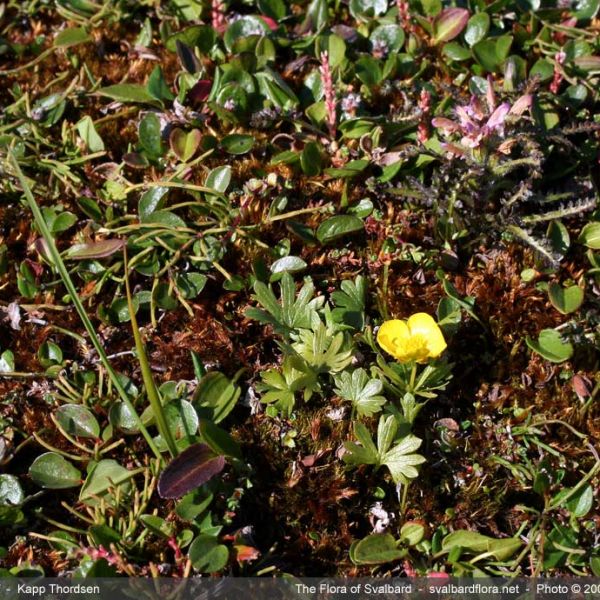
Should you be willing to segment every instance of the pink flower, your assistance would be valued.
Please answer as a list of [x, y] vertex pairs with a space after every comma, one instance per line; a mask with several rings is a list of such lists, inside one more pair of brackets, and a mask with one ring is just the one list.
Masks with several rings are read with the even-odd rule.
[[496, 107], [496, 100], [493, 88], [493, 81], [489, 78], [486, 96], [487, 110], [481, 100], [473, 95], [468, 105], [455, 107], [456, 121], [445, 117], [437, 117], [432, 120], [432, 125], [446, 135], [451, 135], [457, 133], [461, 136], [460, 145], [446, 143], [441, 146], [448, 152], [455, 155], [464, 156], [466, 147], [472, 149], [477, 148], [486, 140], [495, 134], [500, 137], [504, 137], [504, 127], [507, 116], [511, 114], [519, 117], [530, 108], [533, 99], [531, 95], [527, 94], [519, 98], [512, 107], [507, 101]]

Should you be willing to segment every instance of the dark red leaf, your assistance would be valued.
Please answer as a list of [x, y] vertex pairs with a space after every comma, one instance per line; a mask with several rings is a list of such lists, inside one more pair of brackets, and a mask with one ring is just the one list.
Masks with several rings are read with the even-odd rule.
[[198, 443], [187, 448], [164, 469], [158, 481], [158, 492], [161, 498], [178, 498], [202, 485], [217, 475], [223, 470], [225, 463], [224, 456], [216, 455], [206, 444]]
[[212, 81], [208, 80], [200, 80], [189, 90], [187, 98], [191, 103], [195, 105], [205, 101], [208, 97], [210, 93], [212, 86]]

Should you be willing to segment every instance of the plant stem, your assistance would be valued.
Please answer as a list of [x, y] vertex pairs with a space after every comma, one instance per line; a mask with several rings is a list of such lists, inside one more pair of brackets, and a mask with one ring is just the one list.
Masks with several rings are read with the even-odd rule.
[[142, 422], [124, 388], [121, 384], [107, 357], [106, 353], [79, 297], [73, 283], [55, 244], [54, 239], [36, 202], [29, 186], [12, 151], [9, 150], [8, 155], [21, 185], [28, 204], [33, 214], [35, 222], [45, 240], [54, 265], [58, 271], [74, 306], [87, 332], [94, 347], [116, 390], [129, 411], [133, 416], [137, 426], [146, 440], [152, 452], [162, 461], [162, 457], [150, 434]]
[[167, 423], [162, 403], [152, 375], [152, 373], [141, 337], [133, 304], [129, 281], [126, 245], [123, 249], [124, 255], [124, 272], [126, 292], [129, 312], [137, 353], [145, 388], [160, 435], [166, 443], [172, 457], [177, 456], [178, 450]]

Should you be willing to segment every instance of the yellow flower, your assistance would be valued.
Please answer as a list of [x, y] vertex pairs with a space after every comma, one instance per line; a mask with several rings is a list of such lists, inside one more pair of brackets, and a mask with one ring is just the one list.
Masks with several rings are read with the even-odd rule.
[[402, 363], [414, 361], [424, 363], [430, 358], [436, 358], [446, 349], [447, 345], [439, 326], [429, 314], [423, 313], [415, 313], [406, 321], [397, 319], [386, 321], [381, 325], [377, 334], [377, 342], [385, 351]]

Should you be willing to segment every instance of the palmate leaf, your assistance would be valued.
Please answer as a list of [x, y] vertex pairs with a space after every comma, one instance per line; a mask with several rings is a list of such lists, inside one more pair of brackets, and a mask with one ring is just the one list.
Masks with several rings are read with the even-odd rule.
[[317, 312], [322, 306], [324, 302], [324, 297], [314, 298], [314, 284], [308, 280], [302, 287], [296, 297], [294, 280], [289, 273], [285, 273], [282, 277], [280, 284], [281, 301], [278, 301], [271, 288], [262, 282], [258, 281], [254, 284], [255, 299], [264, 308], [248, 308], [245, 313], [247, 317], [257, 320], [263, 323], [272, 325], [276, 333], [288, 338], [292, 331], [299, 328], [310, 329], [313, 324], [319, 320]]
[[365, 320], [365, 309], [367, 286], [366, 279], [359, 275], [354, 281], [346, 280], [341, 283], [341, 290], [334, 291], [331, 296], [336, 308], [332, 312], [335, 321], [350, 326], [359, 331], [364, 330]]
[[366, 464], [378, 464], [379, 460], [379, 456], [377, 448], [374, 443], [368, 430], [364, 424], [357, 421], [354, 424], [354, 432], [357, 439], [361, 445], [351, 442], [344, 443], [344, 446], [348, 452], [343, 458], [346, 463], [355, 465]]
[[284, 415], [289, 415], [294, 408], [296, 393], [302, 391], [304, 401], [308, 401], [314, 392], [318, 390], [319, 386], [316, 373], [304, 362], [298, 357], [291, 356], [285, 359], [281, 368], [270, 369], [261, 373], [261, 382], [257, 386], [257, 390], [262, 393], [261, 402], [267, 404], [274, 404]]
[[319, 320], [318, 325], [312, 329], [302, 329], [296, 334], [297, 340], [291, 346], [307, 363], [316, 373], [336, 373], [344, 369], [352, 360], [351, 340], [347, 334], [340, 331], [335, 334]]
[[422, 440], [411, 434], [405, 437], [382, 457], [381, 464], [387, 466], [395, 483], [407, 484], [409, 479], [415, 479], [418, 475], [417, 466], [423, 463], [427, 459], [420, 455], [413, 452], [420, 447]]
[[383, 388], [383, 383], [379, 380], [370, 378], [365, 370], [361, 368], [355, 370], [351, 373], [344, 371], [335, 377], [335, 393], [343, 399], [352, 402], [356, 411], [359, 416], [371, 416], [375, 413], [379, 412], [386, 401], [384, 396], [379, 395]]
[[377, 447], [373, 442], [368, 430], [364, 424], [356, 422], [354, 428], [354, 432], [360, 445], [353, 442], [346, 442], [344, 446], [348, 452], [343, 458], [346, 463], [354, 465], [365, 464], [372, 464], [378, 466], [385, 466], [389, 469], [394, 483], [406, 485], [410, 479], [418, 477], [418, 466], [427, 460], [422, 456], [413, 452], [420, 447], [422, 440], [411, 434], [406, 435], [394, 444], [394, 440], [397, 433], [398, 423], [393, 415], [380, 417], [377, 436]]

